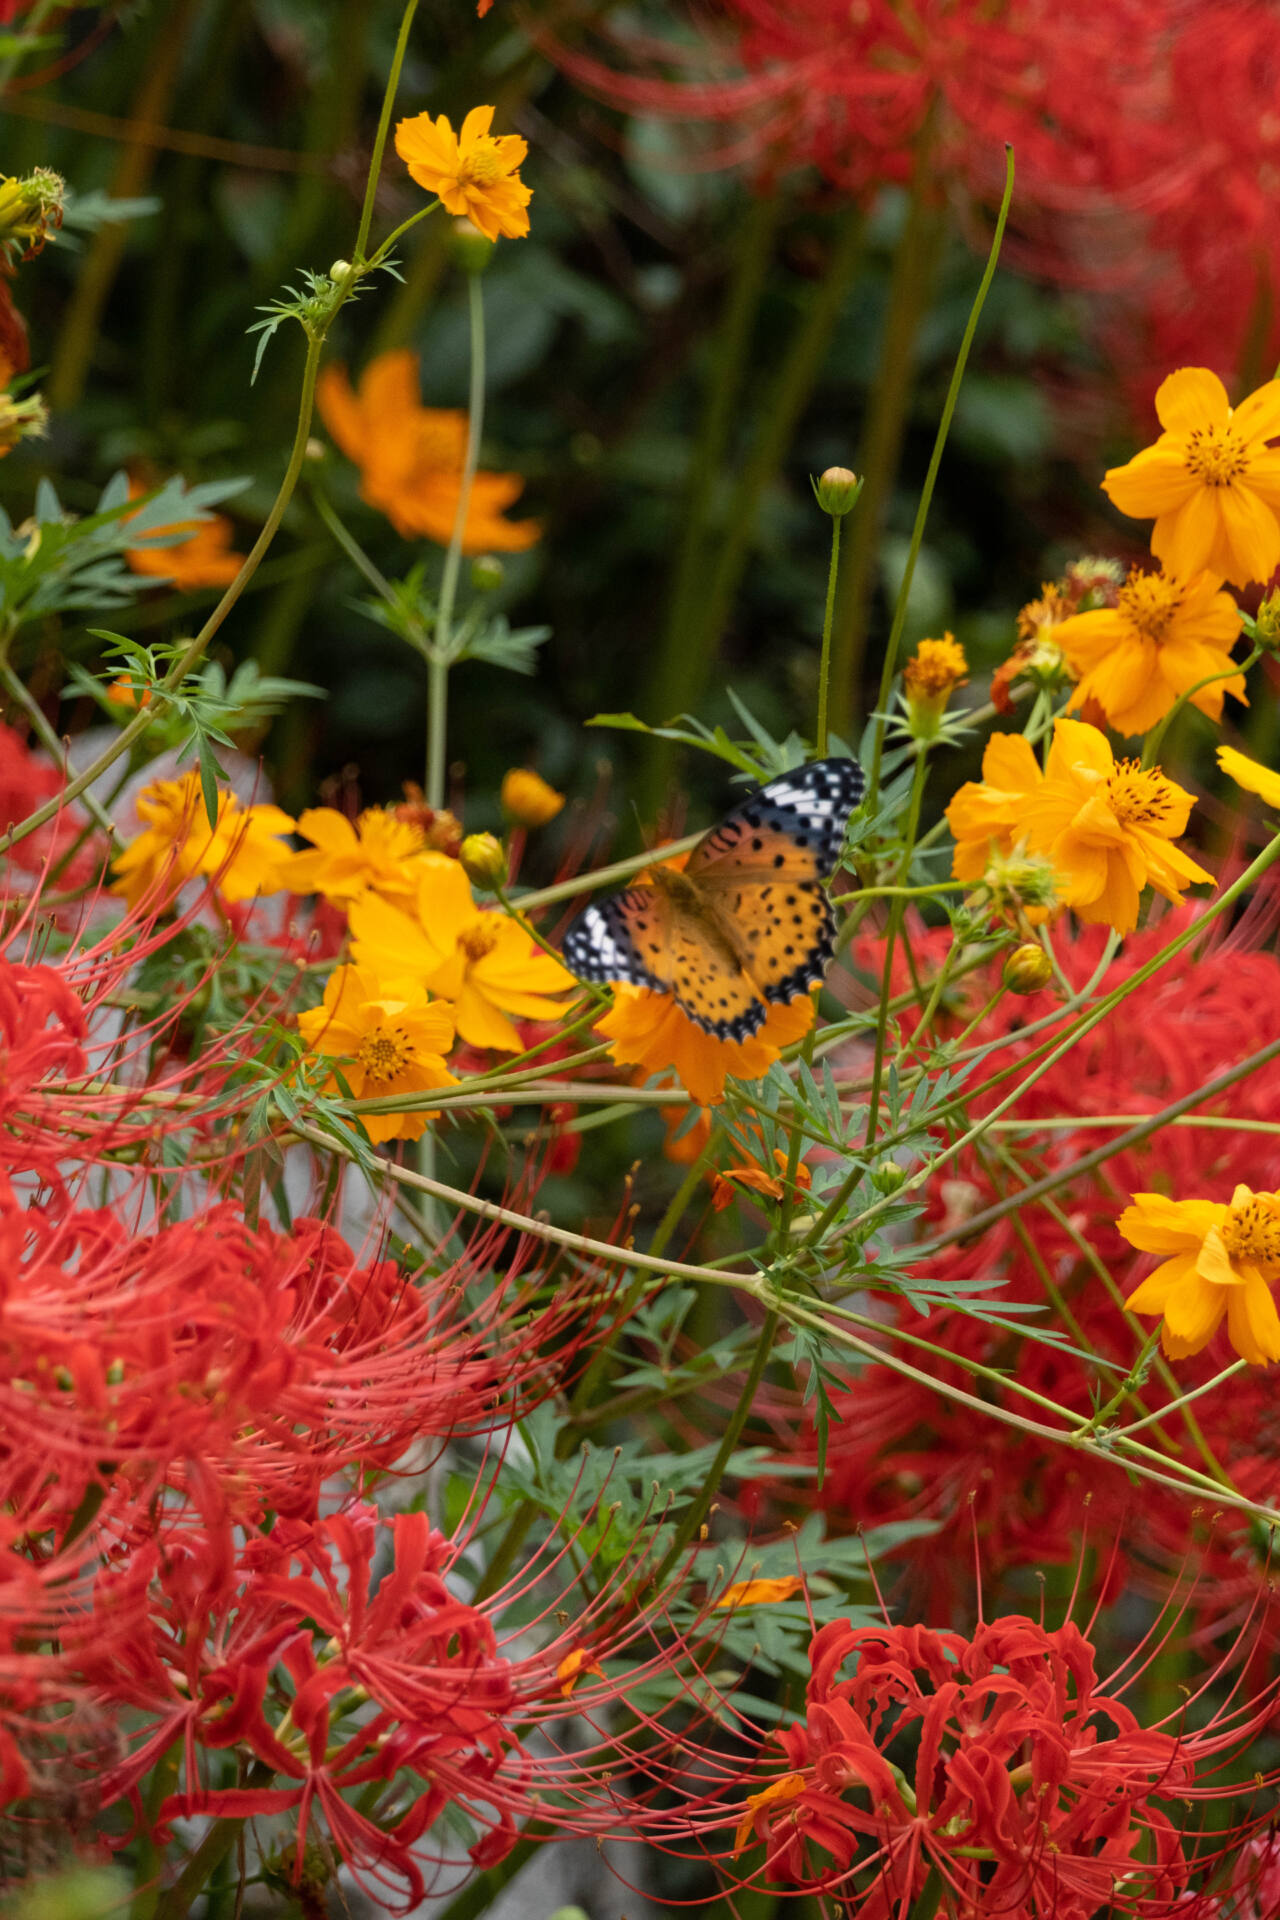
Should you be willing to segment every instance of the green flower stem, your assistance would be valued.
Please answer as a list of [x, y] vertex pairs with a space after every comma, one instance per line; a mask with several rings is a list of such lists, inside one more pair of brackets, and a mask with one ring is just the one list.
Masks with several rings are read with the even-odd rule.
[[[866, 1127], [866, 1139], [868, 1146], [875, 1140], [887, 1043], [893, 954], [905, 911], [902, 895], [896, 893], [891, 903], [885, 938], [880, 995], [877, 1017], [872, 1076]], [[904, 834], [904, 844], [898, 867], [897, 882], [901, 886], [909, 873], [918, 826], [928, 765], [926, 749], [922, 743], [917, 745], [916, 760]]]
[[[37, 736], [55, 762], [61, 764], [64, 776], [68, 773], [65, 746], [37, 701], [5, 657], [0, 664], [0, 683], [27, 715]], [[114, 846], [118, 837], [113, 821], [92, 791], [84, 793], [84, 802], [87, 812]]]
[[914, 386], [916, 344], [925, 314], [945, 230], [931, 171], [932, 111], [919, 137], [905, 223], [895, 249], [885, 308], [878, 366], [870, 391], [864, 440], [858, 461], [863, 487], [834, 619], [834, 681], [833, 724], [842, 737], [850, 738], [862, 704], [862, 684], [869, 615], [884, 524], [898, 468]]
[[515, 897], [515, 904], [525, 913], [566, 900], [571, 900], [589, 891], [612, 886], [651, 866], [674, 858], [693, 849], [704, 836], [699, 832], [562, 882]]
[[1160, 1329], [1158, 1325], [1146, 1338], [1128, 1374], [1105, 1403], [1087, 1420], [1080, 1424], [1078, 1431], [1082, 1436], [1094, 1433], [1106, 1426], [1111, 1417], [1142, 1383], [1160, 1338]]
[[363, 265], [375, 206], [377, 191], [394, 102], [418, 0], [408, 0], [401, 21], [387, 83], [385, 89], [367, 177], [363, 203], [353, 256], [356, 265]]
[[[154, 1908], [153, 1920], [186, 1920], [196, 1899], [201, 1895], [213, 1874], [235, 1845], [244, 1827], [243, 1816], [215, 1818], [190, 1857], [174, 1885], [161, 1894]], [[267, 1786], [275, 1775], [272, 1766], [255, 1760], [243, 1784], [250, 1789]]]
[[362, 273], [372, 271], [383, 264], [398, 241], [410, 230], [441, 207], [441, 201], [436, 199], [419, 209], [396, 228], [379, 246], [368, 262], [361, 265], [359, 269]]
[[1145, 740], [1141, 763], [1144, 768], [1154, 767], [1159, 749], [1168, 728], [1196, 693], [1219, 682], [1248, 672], [1267, 649], [1256, 645], [1247, 658], [1239, 664], [1234, 663], [1225, 670], [1205, 677], [1178, 695], [1173, 704]]
[[[245, 590], [269, 548], [295, 490], [304, 462], [313, 414], [315, 386], [325, 330], [309, 335], [295, 436], [288, 466], [261, 532], [236, 575], [195, 636], [159, 684], [160, 693], [176, 688], [196, 666]], [[154, 718], [148, 710], [141, 708], [107, 747], [56, 795], [0, 837], [0, 855], [54, 817], [71, 801], [86, 793], [108, 769], [142, 738]], [[335, 315], [341, 302], [339, 298], [332, 311]]]
[[821, 646], [816, 731], [816, 754], [819, 759], [826, 758], [828, 750], [828, 715], [833, 623], [835, 608], [843, 515], [833, 514], [831, 518], [831, 549]]
[[652, 1579], [653, 1586], [661, 1588], [706, 1519], [742, 1433], [770, 1360], [779, 1322], [778, 1312], [770, 1310], [765, 1316], [748, 1373], [716, 1454], [698, 1492], [676, 1526], [674, 1537]]
[[484, 314], [480, 275], [470, 272], [468, 282], [471, 357], [468, 434], [458, 505], [443, 571], [429, 670], [428, 748], [426, 774], [427, 804], [436, 810], [444, 806], [449, 655], [462, 551], [483, 426], [486, 375]]
[[940, 466], [975, 332], [998, 262], [1014, 186], [1014, 159], [1012, 147], [1006, 147], [1006, 178], [1004, 191], [986, 266], [971, 309], [947, 393], [917, 511], [911, 541], [895, 607], [878, 694], [873, 755], [867, 806], [873, 810], [878, 798], [883, 747], [891, 687], [897, 667], [897, 658], [907, 614], [910, 590]]
[[1112, 1430], [1111, 1439], [1123, 1439], [1176, 1413], [1180, 1413], [1193, 1401], [1210, 1392], [1242, 1372], [1247, 1372], [1249, 1363], [1243, 1359], [1239, 1359], [1207, 1382], [1181, 1393], [1174, 1402], [1124, 1427]]

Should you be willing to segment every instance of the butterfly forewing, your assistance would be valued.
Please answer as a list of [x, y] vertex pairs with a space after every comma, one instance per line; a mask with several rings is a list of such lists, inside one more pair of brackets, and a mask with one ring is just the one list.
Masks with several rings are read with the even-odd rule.
[[590, 906], [575, 917], [564, 937], [563, 952], [567, 964], [580, 979], [596, 983], [621, 982], [662, 991], [669, 987], [665, 957], [665, 931], [660, 914], [661, 901], [651, 888], [637, 888]]
[[847, 759], [831, 759], [812, 763], [768, 783], [734, 809], [704, 837], [691, 854], [686, 872], [701, 883], [711, 878], [713, 869], [723, 867], [739, 876], [761, 877], [773, 872], [826, 881], [837, 866], [850, 815], [865, 791], [865, 775], [858, 763]]

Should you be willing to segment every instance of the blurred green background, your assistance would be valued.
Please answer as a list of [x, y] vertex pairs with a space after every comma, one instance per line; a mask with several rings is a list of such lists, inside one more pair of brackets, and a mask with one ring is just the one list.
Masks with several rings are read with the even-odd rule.
[[[631, 709], [652, 723], [686, 709], [729, 722], [728, 681], [776, 732], [811, 729], [829, 533], [808, 481], [831, 462], [861, 467], [871, 441], [896, 477], [883, 508], [883, 538], [846, 543], [867, 640], [835, 697], [847, 728], [864, 719], [933, 432], [991, 228], [990, 210], [941, 202], [922, 223], [902, 188], [887, 188], [861, 209], [806, 173], [757, 192], [742, 174], [691, 165], [697, 150], [679, 122], [635, 117], [587, 97], [561, 76], [501, 2], [483, 23], [459, 0], [426, 0], [415, 25], [396, 115], [497, 103], [498, 124], [529, 139], [533, 237], [500, 243], [484, 280], [491, 371], [482, 464], [527, 475], [521, 508], [546, 522], [541, 545], [509, 559], [497, 599], [516, 622], [553, 628], [531, 683], [473, 663], [453, 675], [449, 742], [470, 825], [488, 825], [503, 767], [529, 761], [582, 802], [599, 795], [603, 766], [627, 847], [676, 786], [712, 806], [723, 793], [723, 768], [583, 724], [597, 710]], [[401, 9], [395, 0], [157, 0], [68, 16], [60, 50], [25, 58], [5, 116], [4, 170], [52, 164], [78, 193], [148, 204], [84, 237], [69, 228], [14, 284], [53, 414], [51, 434], [0, 462], [0, 501], [16, 520], [28, 513], [36, 475], [50, 474], [67, 506], [85, 508], [120, 464], [204, 480], [245, 473], [253, 484], [231, 504], [242, 551], [264, 515], [283, 467], [303, 354], [297, 327], [277, 334], [251, 387], [253, 308], [352, 248], [372, 131]], [[1096, 486], [1107, 455], [1132, 451], [1135, 427], [1094, 346], [1094, 306], [1008, 266], [999, 274], [983, 317], [917, 575], [907, 637], [953, 628], [980, 675], [1009, 651], [1016, 610], [1070, 554], [1097, 547], [1138, 557], [1144, 529], [1117, 523]], [[219, 638], [220, 655], [323, 684], [327, 700], [295, 703], [261, 744], [279, 799], [297, 809], [340, 780], [368, 802], [398, 798], [403, 780], [422, 778], [425, 669], [352, 604], [360, 587], [301, 488], [270, 557]], [[354, 370], [391, 345], [418, 352], [427, 405], [462, 405], [468, 368], [464, 283], [448, 258], [446, 221], [416, 227], [401, 253], [402, 286], [386, 279], [343, 315], [332, 347]], [[356, 497], [357, 473], [331, 448], [324, 486], [384, 572], [400, 577], [423, 555]], [[185, 632], [216, 595], [149, 590], [113, 624], [143, 638]], [[82, 629], [49, 627], [37, 685], [53, 712], [65, 653], [93, 657]], [[390, 149], [379, 193], [375, 239], [422, 202]], [[91, 716], [64, 703], [57, 724], [73, 731]]]

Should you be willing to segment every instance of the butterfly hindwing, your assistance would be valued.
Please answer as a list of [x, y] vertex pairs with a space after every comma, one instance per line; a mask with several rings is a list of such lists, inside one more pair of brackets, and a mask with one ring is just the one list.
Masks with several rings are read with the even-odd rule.
[[745, 1039], [763, 1024], [768, 1009], [751, 978], [721, 942], [708, 939], [705, 924], [685, 913], [656, 887], [635, 888], [582, 911], [571, 924], [563, 940], [564, 959], [580, 979], [596, 982], [620, 982], [671, 994], [694, 1024], [719, 1039]]

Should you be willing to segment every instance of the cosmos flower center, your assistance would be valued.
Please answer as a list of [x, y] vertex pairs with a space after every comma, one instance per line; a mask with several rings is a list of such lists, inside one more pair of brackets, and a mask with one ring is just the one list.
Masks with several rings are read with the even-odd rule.
[[1221, 1231], [1223, 1242], [1229, 1256], [1258, 1263], [1280, 1263], [1280, 1202], [1273, 1195], [1255, 1194], [1230, 1206]]
[[1184, 588], [1180, 582], [1158, 573], [1146, 573], [1136, 568], [1131, 571], [1118, 597], [1119, 612], [1144, 637], [1158, 643], [1166, 638], [1170, 627], [1181, 606]]
[[1207, 486], [1217, 487], [1229, 485], [1246, 471], [1249, 461], [1247, 445], [1231, 427], [1214, 426], [1194, 429], [1188, 434], [1185, 461], [1188, 470]]
[[508, 173], [493, 142], [487, 142], [468, 153], [460, 164], [458, 176], [460, 184], [471, 184], [481, 187], [493, 186]]
[[496, 946], [499, 935], [498, 925], [493, 924], [494, 915], [478, 919], [458, 935], [457, 944], [470, 964], [475, 964], [485, 958]]
[[909, 695], [926, 697], [947, 694], [964, 682], [967, 672], [967, 661], [962, 647], [949, 636], [942, 639], [922, 639], [903, 673]]
[[395, 1079], [411, 1061], [412, 1051], [408, 1036], [402, 1027], [379, 1025], [361, 1039], [356, 1058], [369, 1080], [376, 1083], [384, 1083]]
[[1158, 770], [1143, 768], [1135, 758], [1116, 763], [1114, 772], [1106, 779], [1104, 790], [1108, 806], [1119, 824], [1128, 827], [1153, 826], [1166, 819], [1170, 811], [1171, 797], [1168, 784]]

